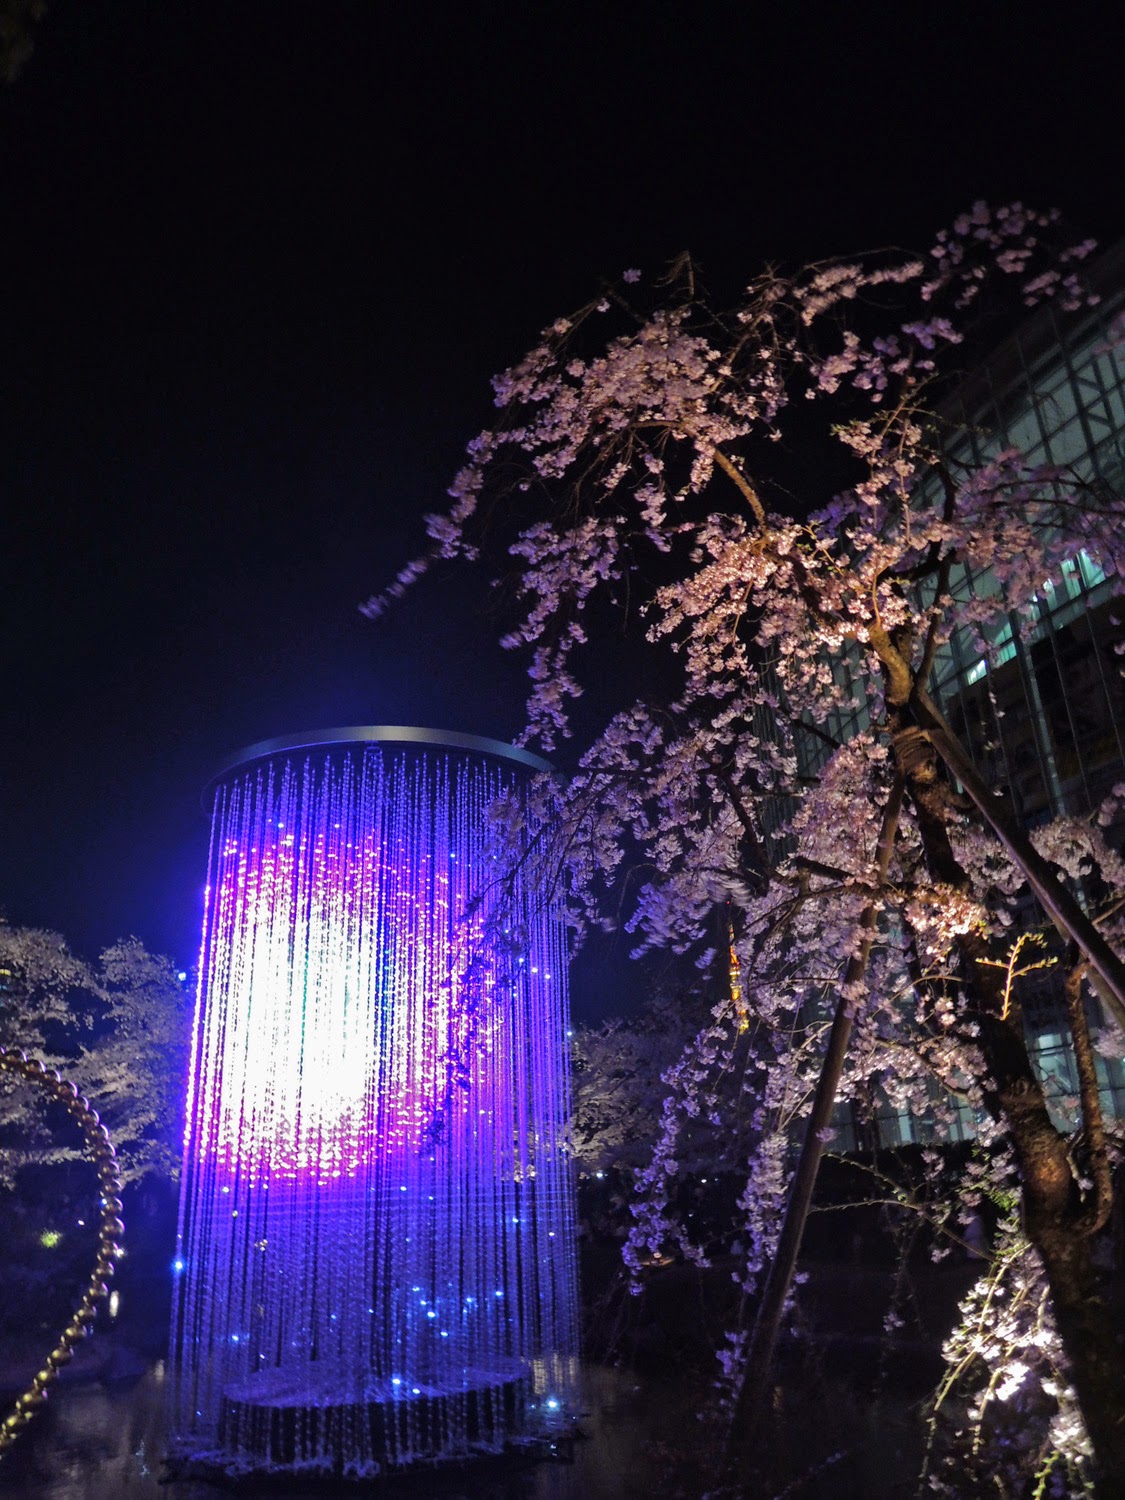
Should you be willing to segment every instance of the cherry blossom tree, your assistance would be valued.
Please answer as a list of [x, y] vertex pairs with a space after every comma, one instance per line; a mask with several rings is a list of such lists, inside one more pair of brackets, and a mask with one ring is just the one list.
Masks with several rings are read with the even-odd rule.
[[[19, 927], [0, 921], [0, 1033], [5, 1043], [35, 1054], [76, 1082], [89, 1097], [111, 1130], [127, 1181], [150, 1173], [171, 1178], [178, 1172], [190, 1026], [190, 999], [170, 960], [149, 953], [137, 938], [124, 939], [104, 950], [93, 965], [72, 952], [62, 935], [48, 930]], [[21, 1166], [78, 1160], [82, 1153], [66, 1134], [59, 1134], [37, 1094], [0, 1080], [0, 1186], [11, 1187]]]
[[[1040, 831], [1033, 846], [995, 788], [984, 785], [931, 696], [935, 664], [956, 631], [994, 662], [1001, 625], [1083, 549], [1115, 581], [1125, 558], [1125, 502], [1009, 448], [969, 462], [942, 396], [1007, 318], [1048, 299], [1073, 312], [1089, 301], [1080, 272], [1093, 244], [1066, 244], [1055, 216], [977, 205], [921, 255], [892, 251], [757, 276], [728, 311], [711, 305], [686, 257], [648, 295], [637, 271], [548, 329], [527, 356], [494, 382], [499, 421], [472, 443], [447, 512], [427, 518], [432, 547], [365, 608], [375, 616], [434, 565], [493, 557], [516, 618], [504, 644], [530, 652], [527, 738], [556, 755], [578, 726], [584, 745], [566, 779], [542, 777], [532, 806], [545, 879], [560, 881], [577, 924], [623, 911], [639, 950], [667, 946], [723, 971], [728, 913], [743, 978], [666, 1076], [670, 1093], [627, 1252], [637, 1260], [669, 1240], [699, 1255], [668, 1209], [687, 1122], [738, 1123], [746, 1182], [738, 1231], [747, 1314], [722, 1356], [735, 1416], [751, 1417], [762, 1388], [834, 1102], [879, 1096], [917, 1112], [975, 1111], [982, 1139], [1012, 1162], [1024, 1234], [1049, 1291], [1049, 1309], [1102, 1496], [1125, 1489], [1125, 1426], [1118, 1421], [1125, 1355], [1113, 1335], [1093, 1243], [1108, 1217], [1112, 1191], [1086, 1014], [1101, 1005], [1110, 1046], [1125, 1015], [1119, 864], [1096, 817]], [[1059, 1127], [1028, 1049], [1020, 1007], [1029, 955], [1013, 922], [1028, 890], [1061, 936], [1069, 1024], [1082, 1085], [1080, 1132]], [[579, 699], [598, 671], [614, 610], [659, 661], [644, 693], [592, 726]], [[1087, 898], [1099, 880], [1107, 901], [1100, 919]]]
[[596, 1026], [576, 1028], [570, 1043], [572, 1103], [569, 1134], [572, 1150], [580, 1172], [630, 1171], [644, 1164], [658, 1129], [667, 1088], [661, 1081], [663, 1073], [674, 1064], [690, 1037], [682, 1013], [671, 1000], [663, 999], [629, 1019], [611, 1018]]

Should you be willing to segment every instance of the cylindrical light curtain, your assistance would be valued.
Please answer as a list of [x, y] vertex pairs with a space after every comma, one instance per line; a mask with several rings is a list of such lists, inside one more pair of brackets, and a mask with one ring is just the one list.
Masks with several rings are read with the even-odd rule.
[[527, 1428], [530, 1412], [563, 1403], [572, 1377], [577, 1333], [573, 1218], [566, 1142], [566, 958], [561, 928], [538, 893], [513, 889], [489, 841], [488, 807], [526, 774], [498, 755], [385, 740], [261, 755], [225, 774], [215, 790], [210, 870], [192, 1061], [173, 1322], [173, 1451], [231, 1468], [320, 1470], [361, 1476], [500, 1447]]

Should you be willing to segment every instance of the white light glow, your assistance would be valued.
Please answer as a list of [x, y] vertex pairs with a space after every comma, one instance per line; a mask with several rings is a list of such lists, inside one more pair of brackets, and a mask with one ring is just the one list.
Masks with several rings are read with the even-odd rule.
[[[266, 762], [232, 773], [217, 792], [192, 1065], [173, 1334], [176, 1372], [173, 1424], [181, 1450], [223, 1450], [243, 1464], [377, 1472], [378, 1466], [501, 1444], [523, 1421], [518, 1394], [565, 1382], [577, 1346], [573, 1223], [566, 1147], [565, 994], [562, 927], [527, 894], [516, 894], [524, 952], [488, 947], [486, 808], [512, 781], [505, 769], [469, 754], [371, 746]], [[397, 1395], [405, 1404], [402, 1422], [282, 1420], [277, 1411], [344, 1407], [359, 1412]], [[407, 1390], [430, 1403], [424, 1423]]]

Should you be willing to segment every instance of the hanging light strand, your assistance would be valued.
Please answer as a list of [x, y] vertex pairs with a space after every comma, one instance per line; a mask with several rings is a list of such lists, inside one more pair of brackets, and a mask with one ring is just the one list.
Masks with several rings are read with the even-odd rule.
[[566, 1147], [565, 964], [560, 923], [525, 891], [508, 918], [520, 935], [500, 943], [485, 900], [493, 870], [486, 808], [513, 785], [512, 773], [482, 755], [371, 745], [272, 759], [229, 774], [217, 793], [193, 1055], [174, 1320], [175, 1386], [173, 1421], [179, 1450], [246, 1467], [300, 1467], [361, 1474], [500, 1445], [523, 1427], [531, 1399], [561, 1399], [573, 1372], [577, 1322], [569, 1163]]

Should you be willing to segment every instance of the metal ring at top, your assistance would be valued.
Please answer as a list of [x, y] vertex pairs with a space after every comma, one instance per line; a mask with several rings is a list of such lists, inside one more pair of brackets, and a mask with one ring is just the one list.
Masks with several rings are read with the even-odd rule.
[[211, 788], [232, 770], [254, 761], [289, 751], [370, 743], [395, 743], [461, 750], [507, 760], [532, 771], [552, 771], [550, 762], [522, 748], [489, 738], [438, 729], [392, 725], [339, 727], [302, 732], [256, 743], [229, 757], [216, 769], [204, 788], [204, 803]]

